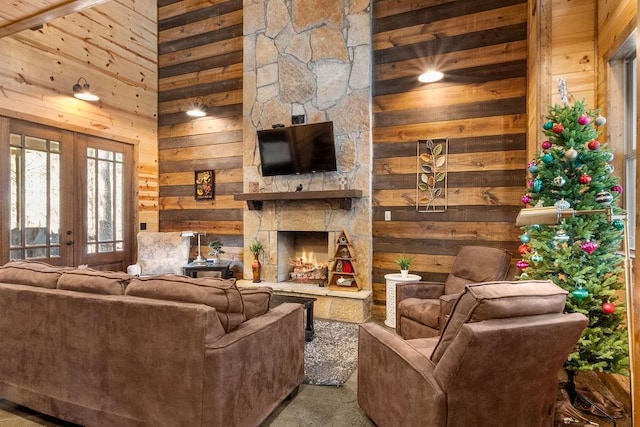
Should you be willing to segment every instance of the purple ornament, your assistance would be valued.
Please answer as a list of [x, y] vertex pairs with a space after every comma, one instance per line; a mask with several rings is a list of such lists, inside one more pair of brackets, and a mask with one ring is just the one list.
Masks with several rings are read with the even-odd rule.
[[611, 187], [611, 191], [616, 192], [620, 194], [622, 194], [623, 190], [623, 187], [619, 185], [615, 185]]
[[528, 194], [526, 194], [522, 196], [521, 200], [523, 204], [527, 204], [532, 200], [530, 195]]
[[590, 123], [590, 118], [588, 115], [584, 114], [577, 119], [578, 124], [582, 125], [586, 125]]
[[520, 259], [516, 264], [516, 265], [518, 268], [523, 270], [529, 267], [530, 265], [526, 260]]
[[596, 250], [597, 250], [599, 246], [596, 242], [590, 241], [586, 241], [581, 244], [581, 249], [588, 253], [590, 255]]
[[547, 140], [548, 141], [544, 141], [541, 146], [542, 146], [542, 149], [548, 149], [552, 147], [552, 143], [551, 142]]

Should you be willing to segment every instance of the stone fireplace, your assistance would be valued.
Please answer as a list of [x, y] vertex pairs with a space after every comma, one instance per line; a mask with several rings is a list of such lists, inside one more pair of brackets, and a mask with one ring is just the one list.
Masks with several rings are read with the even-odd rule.
[[[253, 259], [247, 247], [256, 238], [265, 248], [262, 258], [262, 280], [278, 292], [310, 294], [318, 298], [314, 310], [317, 317], [361, 322], [368, 317], [371, 298], [371, 259], [372, 255], [371, 194], [371, 6], [369, 1], [327, 0], [321, 2], [309, 0], [255, 0], [243, 6], [244, 55], [243, 98], [243, 157], [244, 193], [259, 191], [272, 195], [294, 192], [299, 185], [306, 191], [320, 191], [354, 189], [362, 191], [362, 197], [355, 199], [347, 208], [337, 200], [280, 200], [272, 198], [262, 203], [260, 210], [245, 210], [243, 221], [245, 246], [244, 261]], [[291, 126], [293, 115], [303, 115], [307, 123], [333, 121], [338, 171], [314, 174], [262, 177], [256, 131], [280, 123]], [[357, 258], [355, 265], [360, 292], [334, 291], [317, 285], [283, 281], [283, 265], [291, 261], [291, 249], [282, 249], [282, 241], [289, 239], [288, 232], [324, 233], [327, 237], [327, 263], [331, 264], [337, 238], [344, 229], [350, 235]], [[251, 262], [244, 262], [244, 277], [251, 277]]]

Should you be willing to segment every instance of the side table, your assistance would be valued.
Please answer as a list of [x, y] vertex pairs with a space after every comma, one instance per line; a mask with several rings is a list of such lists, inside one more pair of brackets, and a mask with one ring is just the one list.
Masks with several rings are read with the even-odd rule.
[[199, 271], [220, 271], [222, 278], [226, 279], [230, 278], [230, 269], [231, 261], [223, 261], [221, 260], [215, 263], [211, 262], [203, 263], [196, 263], [192, 262], [183, 267], [183, 274], [191, 277], [196, 278]]
[[410, 274], [405, 277], [397, 273], [393, 274], [388, 274], [384, 276], [386, 281], [386, 316], [385, 325], [391, 328], [396, 328], [396, 283], [414, 282], [422, 280], [420, 275]]
[[273, 294], [270, 303], [270, 309], [286, 302], [303, 304], [306, 312], [305, 333], [305, 341], [312, 341], [315, 333], [314, 326], [314, 318], [313, 311], [314, 303], [317, 299], [316, 298], [285, 295], [277, 294]]

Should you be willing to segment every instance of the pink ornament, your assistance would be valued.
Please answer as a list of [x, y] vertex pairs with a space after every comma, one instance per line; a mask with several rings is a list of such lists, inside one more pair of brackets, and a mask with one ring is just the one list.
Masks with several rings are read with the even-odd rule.
[[544, 141], [541, 146], [542, 146], [542, 149], [546, 149], [544, 150], [551, 148], [552, 144], [551, 142], [547, 140], [548, 141]]
[[526, 194], [522, 196], [521, 200], [523, 204], [527, 204], [532, 200], [529, 194]]
[[594, 151], [599, 149], [600, 145], [599, 141], [595, 140], [591, 140], [593, 141], [588, 142], [587, 146], [589, 150], [590, 150]]
[[528, 181], [528, 185], [530, 188], [533, 187], [533, 180], [529, 179]]
[[562, 133], [564, 129], [563, 125], [559, 123], [557, 123], [553, 125], [552, 129], [553, 133], [558, 134]]
[[611, 191], [616, 192], [620, 194], [622, 194], [623, 190], [623, 187], [619, 185], [615, 185], [611, 187]]
[[582, 125], [586, 125], [590, 123], [590, 118], [588, 115], [584, 114], [577, 119], [578, 124]]
[[591, 241], [586, 241], [581, 244], [581, 249], [588, 253], [590, 256], [597, 248], [598, 250], [599, 245], [595, 242]]
[[529, 267], [530, 265], [526, 260], [520, 259], [516, 264], [516, 265], [518, 268], [523, 270]]

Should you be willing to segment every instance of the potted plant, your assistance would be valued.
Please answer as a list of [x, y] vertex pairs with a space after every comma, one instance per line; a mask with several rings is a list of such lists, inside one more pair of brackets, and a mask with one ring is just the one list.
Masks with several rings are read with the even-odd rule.
[[412, 262], [412, 259], [403, 254], [402, 256], [396, 259], [396, 262], [400, 268], [401, 274], [404, 279], [408, 276], [409, 269]]
[[252, 264], [252, 268], [253, 280], [254, 283], [259, 283], [260, 279], [261, 265], [259, 259], [259, 254], [264, 250], [262, 243], [256, 240], [249, 247], [249, 249], [254, 256], [254, 260]]
[[212, 250], [208, 253], [214, 258], [212, 262], [217, 263], [219, 260], [219, 255], [224, 254], [225, 252], [222, 248], [223, 244], [222, 243], [219, 239], [215, 239], [217, 240], [210, 241], [208, 245], [211, 249]]

